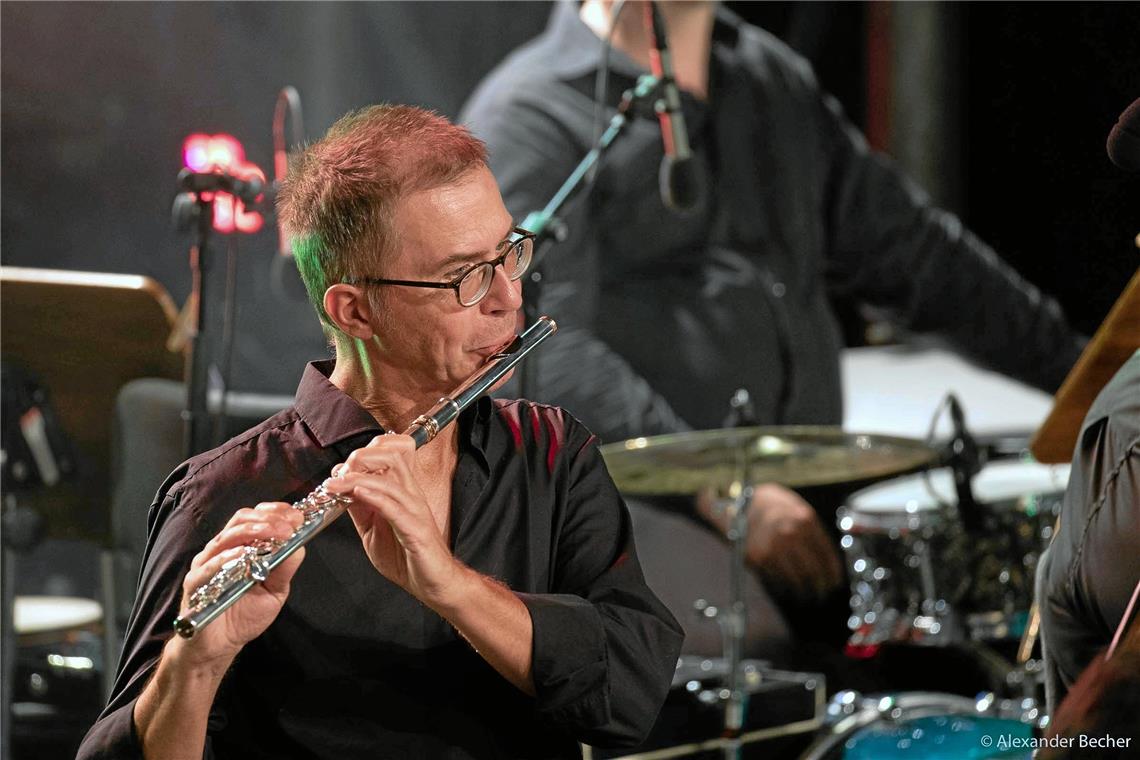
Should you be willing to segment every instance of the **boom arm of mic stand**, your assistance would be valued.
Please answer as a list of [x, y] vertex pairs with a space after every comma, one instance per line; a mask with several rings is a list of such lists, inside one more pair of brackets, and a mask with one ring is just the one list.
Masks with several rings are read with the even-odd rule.
[[[565, 239], [567, 232], [565, 224], [555, 215], [573, 195], [593, 168], [625, 129], [639, 104], [651, 102], [659, 96], [662, 81], [649, 73], [640, 77], [634, 87], [624, 92], [617, 112], [596, 144], [583, 158], [542, 210], [530, 212], [519, 226], [535, 234], [534, 258], [528, 283], [523, 292], [523, 306], [526, 324], [531, 324], [537, 318], [543, 285], [543, 264], [546, 254], [553, 245]], [[537, 370], [536, 361], [521, 364], [519, 375], [520, 397], [529, 398], [535, 397]]]

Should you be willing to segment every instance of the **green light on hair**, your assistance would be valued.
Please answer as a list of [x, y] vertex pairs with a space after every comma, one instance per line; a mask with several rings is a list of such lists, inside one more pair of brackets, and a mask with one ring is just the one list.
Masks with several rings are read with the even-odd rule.
[[357, 352], [359, 363], [367, 381], [373, 380], [373, 373], [365, 342], [359, 338], [354, 338], [353, 342]]
[[313, 234], [296, 238], [290, 241], [298, 271], [304, 283], [311, 303], [322, 321], [327, 325], [333, 326], [324, 311], [323, 300], [324, 293], [328, 286], [328, 280], [321, 261], [326, 251], [326, 246], [318, 235]]

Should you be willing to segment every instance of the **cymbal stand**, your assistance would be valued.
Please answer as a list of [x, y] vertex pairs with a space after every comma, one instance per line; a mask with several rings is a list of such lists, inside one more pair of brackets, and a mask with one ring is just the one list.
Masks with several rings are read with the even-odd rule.
[[722, 631], [728, 667], [727, 700], [725, 707], [725, 736], [729, 741], [724, 750], [726, 760], [740, 757], [739, 737], [743, 728], [747, 702], [741, 671], [744, 637], [747, 624], [747, 610], [744, 592], [744, 581], [748, 523], [748, 508], [753, 492], [753, 486], [736, 483], [733, 489], [736, 493], [731, 509], [727, 537], [731, 543], [729, 608], [722, 626]]
[[714, 618], [720, 629], [727, 668], [726, 681], [719, 693], [724, 705], [723, 757], [727, 760], [735, 760], [740, 757], [740, 740], [747, 710], [748, 692], [745, 688], [742, 668], [744, 641], [747, 624], [747, 608], [744, 590], [749, 515], [748, 508], [754, 492], [749, 471], [747, 444], [741, 449], [738, 470], [740, 476], [730, 487], [728, 499], [721, 500], [713, 508], [717, 511], [722, 510], [727, 519], [726, 537], [731, 542], [728, 609], [717, 609], [701, 599], [695, 605], [696, 611], [706, 618]]

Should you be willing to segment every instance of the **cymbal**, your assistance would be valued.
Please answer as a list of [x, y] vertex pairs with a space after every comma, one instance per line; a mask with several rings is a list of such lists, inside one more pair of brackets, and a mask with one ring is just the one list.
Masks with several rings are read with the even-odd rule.
[[738, 482], [753, 484], [775, 482], [791, 489], [852, 483], [865, 484], [931, 466], [939, 453], [921, 441], [892, 436], [843, 432], [839, 427], [811, 426], [781, 426], [740, 428], [688, 432], [632, 439], [602, 446], [600, 450], [619, 490], [628, 495], [692, 495], [705, 488], [727, 493]]

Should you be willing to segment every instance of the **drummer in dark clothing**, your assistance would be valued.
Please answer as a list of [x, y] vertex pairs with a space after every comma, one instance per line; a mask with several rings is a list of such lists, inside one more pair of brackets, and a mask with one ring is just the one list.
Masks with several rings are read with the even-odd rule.
[[[911, 331], [939, 333], [968, 357], [1049, 392], [1057, 387], [1079, 354], [1084, 340], [1069, 327], [1057, 303], [1026, 282], [951, 214], [938, 209], [885, 158], [872, 152], [833, 98], [821, 91], [807, 62], [770, 35], [711, 2], [659, 2], [692, 147], [699, 196], [692, 211], [680, 216], [664, 206], [657, 184], [663, 149], [657, 123], [635, 121], [607, 154], [588, 195], [561, 209], [568, 235], [545, 259], [540, 311], [560, 314], [561, 341], [535, 363], [537, 396], [578, 412], [606, 441], [724, 425], [729, 399], [738, 387], [749, 391], [758, 424], [839, 424], [842, 418], [839, 361], [841, 334], [828, 292], [842, 293], [880, 307]], [[642, 0], [629, 0], [615, 25], [609, 0], [560, 3], [544, 34], [512, 54], [478, 87], [461, 118], [486, 140], [508, 209], [519, 215], [542, 208], [594, 142], [594, 72], [603, 63], [601, 40], [612, 34], [608, 107], [649, 68], [650, 43]], [[786, 621], [769, 594], [808, 602], [834, 593], [843, 578], [837, 549], [813, 507], [784, 487], [769, 484], [757, 490], [750, 508], [749, 559], [764, 584], [750, 583], [754, 652], [790, 638]], [[679, 618], [686, 619], [693, 599], [726, 588], [724, 544], [691, 522], [652, 504], [630, 502], [648, 575]], [[688, 648], [707, 655], [719, 650], [719, 632], [712, 626], [688, 626]]]

